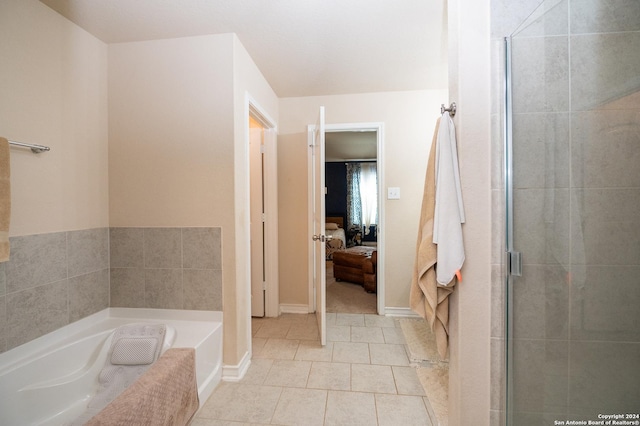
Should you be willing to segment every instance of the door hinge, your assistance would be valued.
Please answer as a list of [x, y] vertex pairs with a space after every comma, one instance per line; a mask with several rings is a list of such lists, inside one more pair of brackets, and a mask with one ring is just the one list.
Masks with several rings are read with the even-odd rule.
[[266, 221], [266, 213], [262, 213], [261, 218], [263, 223], [267, 222]]
[[264, 154], [266, 150], [265, 147], [265, 145], [260, 145], [260, 153]]
[[522, 256], [521, 252], [507, 252], [507, 274], [514, 276], [522, 276]]
[[262, 286], [264, 291], [265, 289], [265, 292], [267, 288], [267, 284], [266, 281], [263, 281]]

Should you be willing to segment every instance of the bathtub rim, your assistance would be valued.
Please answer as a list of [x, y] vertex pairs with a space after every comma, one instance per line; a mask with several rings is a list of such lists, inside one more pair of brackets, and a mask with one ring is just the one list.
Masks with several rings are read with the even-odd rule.
[[74, 341], [76, 336], [89, 328], [96, 323], [110, 319], [130, 319], [134, 321], [160, 320], [175, 321], [193, 321], [219, 323], [217, 327], [222, 327], [222, 311], [204, 311], [144, 308], [106, 308], [98, 312], [90, 315], [0, 354], [0, 376], [5, 374], [47, 353], [53, 345], [64, 345]]

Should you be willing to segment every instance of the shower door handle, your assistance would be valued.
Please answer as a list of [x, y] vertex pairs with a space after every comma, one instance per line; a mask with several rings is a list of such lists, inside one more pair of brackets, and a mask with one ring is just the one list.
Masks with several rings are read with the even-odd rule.
[[522, 256], [521, 252], [509, 251], [511, 252], [507, 252], [507, 262], [508, 274], [515, 276], [522, 276]]

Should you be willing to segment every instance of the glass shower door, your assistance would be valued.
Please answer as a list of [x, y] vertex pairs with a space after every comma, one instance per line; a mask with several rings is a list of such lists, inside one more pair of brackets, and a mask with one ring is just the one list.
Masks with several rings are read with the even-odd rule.
[[521, 252], [521, 264], [516, 254], [508, 254], [504, 262], [513, 269], [507, 272], [507, 420], [510, 425], [552, 425], [569, 420], [603, 420], [598, 415], [640, 414], [640, 2], [621, 0], [556, 0], [543, 2], [508, 40], [507, 65], [506, 150], [507, 252]]

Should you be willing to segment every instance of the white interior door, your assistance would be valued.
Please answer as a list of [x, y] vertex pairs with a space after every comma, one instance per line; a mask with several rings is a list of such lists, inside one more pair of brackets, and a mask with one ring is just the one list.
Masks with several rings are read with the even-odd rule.
[[326, 274], [325, 200], [325, 130], [324, 107], [320, 107], [316, 125], [313, 130], [311, 147], [313, 158], [312, 166], [313, 186], [313, 234], [311, 238], [315, 241], [312, 245], [314, 262], [313, 284], [315, 289], [315, 310], [317, 319], [321, 345], [326, 345]]

